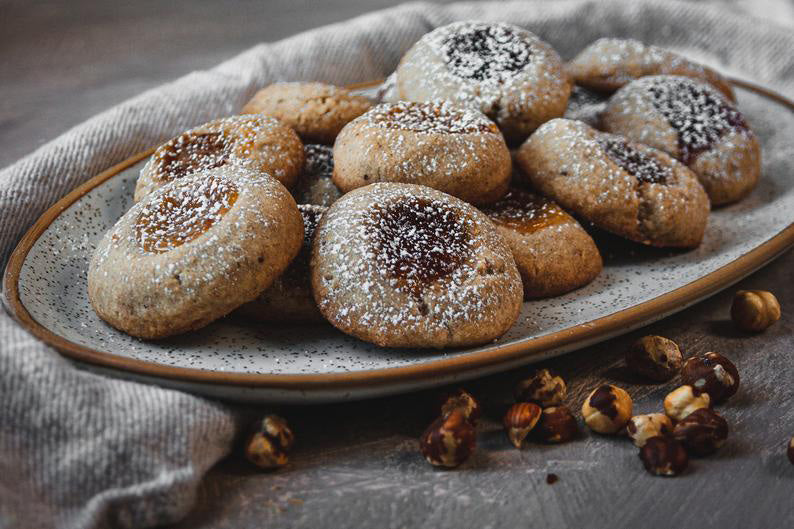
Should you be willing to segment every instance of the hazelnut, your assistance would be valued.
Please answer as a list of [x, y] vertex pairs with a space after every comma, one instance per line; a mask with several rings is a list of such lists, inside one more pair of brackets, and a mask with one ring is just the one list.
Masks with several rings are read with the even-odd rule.
[[668, 417], [675, 420], [682, 420], [697, 409], [705, 408], [709, 408], [711, 404], [711, 400], [708, 393], [698, 391], [689, 385], [684, 385], [674, 390], [667, 395], [664, 400], [664, 409]]
[[687, 453], [683, 446], [674, 438], [670, 436], [655, 436], [648, 439], [642, 448], [640, 448], [639, 456], [643, 463], [646, 470], [651, 474], [659, 476], [676, 476], [683, 472], [688, 466], [688, 458]]
[[535, 371], [527, 378], [519, 382], [515, 389], [515, 400], [518, 402], [532, 402], [536, 403], [542, 407], [557, 406], [563, 403], [567, 392], [567, 387], [563, 379], [559, 376], [553, 374], [547, 369], [541, 369]]
[[602, 385], [591, 392], [582, 405], [582, 414], [588, 427], [595, 432], [605, 434], [614, 434], [624, 427], [632, 415], [632, 399], [625, 390], [613, 385]]
[[575, 438], [578, 433], [578, 427], [576, 419], [566, 406], [554, 406], [543, 409], [540, 417], [535, 427], [532, 431], [532, 437], [539, 441], [547, 443], [562, 443], [567, 442]]
[[720, 354], [713, 352], [709, 352], [702, 356], [689, 358], [684, 364], [681, 375], [683, 383], [690, 385], [698, 391], [708, 393], [711, 399], [712, 404], [722, 402], [737, 392], [740, 381], [738, 370], [732, 362]]
[[731, 309], [731, 317], [736, 326], [746, 332], [761, 332], [780, 319], [781, 309], [778, 301], [774, 295], [768, 291], [754, 290], [741, 290], [735, 293]]
[[722, 446], [727, 438], [729, 429], [727, 421], [717, 413], [708, 408], [702, 408], [694, 411], [674, 426], [673, 435], [692, 455], [703, 456], [713, 453]]
[[273, 469], [285, 466], [288, 461], [288, 453], [294, 442], [294, 435], [284, 419], [275, 415], [268, 415], [255, 424], [246, 444], [245, 455], [250, 462], [263, 469]]
[[464, 411], [456, 407], [447, 416], [436, 419], [426, 430], [420, 438], [420, 451], [428, 462], [433, 465], [451, 468], [458, 466], [468, 459], [475, 449], [475, 427], [467, 420]]
[[458, 389], [444, 397], [440, 408], [441, 416], [446, 417], [455, 409], [460, 409], [463, 413], [466, 419], [475, 425], [480, 415], [480, 407], [478, 403], [471, 394], [462, 389]]
[[662, 382], [669, 380], [679, 372], [683, 363], [683, 357], [676, 343], [666, 338], [659, 336], [645, 336], [634, 343], [626, 353], [625, 358], [626, 365], [632, 372], [652, 380]]
[[790, 462], [794, 465], [794, 438], [793, 436], [789, 442], [787, 450], [787, 455]]
[[504, 426], [511, 443], [517, 448], [521, 449], [524, 441], [527, 436], [537, 423], [541, 415], [542, 411], [540, 407], [533, 403], [520, 402], [511, 406], [506, 413], [503, 420]]
[[631, 418], [626, 425], [627, 433], [637, 447], [643, 447], [648, 438], [656, 436], [673, 434], [673, 424], [670, 418], [661, 413], [651, 413], [653, 414], [636, 415]]

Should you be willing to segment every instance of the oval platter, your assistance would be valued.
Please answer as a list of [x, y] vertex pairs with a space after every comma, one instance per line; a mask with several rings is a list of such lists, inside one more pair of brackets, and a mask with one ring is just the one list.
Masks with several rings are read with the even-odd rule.
[[727, 287], [766, 264], [794, 245], [794, 142], [794, 102], [744, 81], [735, 81], [740, 108], [760, 138], [763, 148], [763, 176], [757, 188], [743, 202], [713, 211], [702, 246], [690, 252], [660, 251], [604, 237], [595, 238], [605, 260], [604, 272], [589, 286], [556, 298], [526, 302], [517, 323], [505, 336], [487, 346], [456, 350], [389, 350], [365, 343], [340, 333], [329, 325], [269, 327], [225, 319], [192, 334], [148, 343], [128, 336], [104, 324], [92, 311], [86, 296], [87, 262], [98, 240], [132, 204], [132, 194], [138, 173], [151, 151], [142, 153], [96, 176], [60, 200], [34, 224], [13, 253], [4, 275], [4, 304], [26, 329], [85, 369], [228, 400], [253, 402], [316, 403], [368, 398], [446, 384], [506, 370], [562, 354], [622, 334], [672, 314]]

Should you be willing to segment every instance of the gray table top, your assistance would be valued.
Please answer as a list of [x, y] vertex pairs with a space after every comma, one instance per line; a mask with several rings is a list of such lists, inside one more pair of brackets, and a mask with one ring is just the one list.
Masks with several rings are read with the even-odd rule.
[[[785, 458], [785, 444], [794, 431], [794, 252], [790, 252], [736, 286], [674, 316], [633, 333], [545, 363], [565, 376], [570, 386], [569, 404], [577, 411], [586, 392], [605, 380], [628, 389], [639, 413], [660, 410], [662, 397], [676, 384], [646, 385], [627, 377], [620, 368], [623, 351], [631, 341], [644, 334], [659, 334], [677, 341], [686, 355], [717, 350], [735, 361], [743, 378], [740, 392], [721, 409], [733, 429], [728, 442], [716, 456], [693, 460], [686, 475], [672, 480], [647, 476], [630, 441], [585, 433], [575, 442], [558, 446], [530, 445], [520, 452], [510, 445], [501, 428], [501, 416], [510, 402], [512, 386], [527, 370], [493, 376], [465, 384], [485, 405], [476, 454], [463, 468], [453, 471], [434, 470], [417, 452], [417, 438], [430, 421], [437, 392], [431, 391], [352, 404], [278, 409], [291, 423], [298, 439], [289, 467], [275, 473], [259, 473], [235, 454], [212, 469], [200, 487], [196, 509], [177, 527], [474, 527], [533, 526], [550, 528], [598, 526], [625, 527], [789, 527], [794, 526], [794, 468]], [[232, 4], [202, 0], [114, 2], [29, 2], [0, 0], [0, 71], [4, 96], [0, 101], [0, 167], [7, 164], [93, 114], [146, 89], [195, 69], [209, 67], [260, 41], [268, 41], [396, 2], [327, 0], [321, 4], [301, 0], [239, 1]], [[761, 335], [748, 336], [734, 330], [727, 315], [735, 288], [757, 288], [775, 291], [783, 307], [783, 320]], [[551, 486], [545, 481], [549, 472], [560, 476]]]

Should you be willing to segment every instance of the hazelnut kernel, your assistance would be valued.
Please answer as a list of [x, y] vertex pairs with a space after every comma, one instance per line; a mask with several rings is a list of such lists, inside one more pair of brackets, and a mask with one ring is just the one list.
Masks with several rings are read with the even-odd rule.
[[522, 380], [517, 384], [514, 394], [516, 402], [534, 402], [542, 407], [557, 406], [563, 403], [567, 392], [567, 386], [562, 378], [552, 373], [547, 369], [540, 369], [532, 373], [529, 377]]
[[653, 414], [637, 415], [633, 416], [628, 422], [626, 426], [627, 433], [637, 447], [642, 447], [650, 437], [673, 434], [673, 424], [670, 418], [661, 413], [651, 413]]
[[431, 465], [450, 468], [457, 467], [469, 458], [475, 447], [475, 430], [473, 426], [466, 418], [464, 412], [460, 409], [454, 409], [445, 417], [439, 417], [429, 426], [420, 438], [420, 452]]
[[738, 391], [740, 380], [738, 371], [733, 363], [725, 357], [715, 352], [709, 352], [704, 355], [687, 359], [682, 369], [681, 375], [683, 383], [690, 385], [698, 391], [708, 393], [712, 403], [721, 403]]
[[793, 436], [789, 442], [787, 450], [787, 455], [790, 462], [794, 465], [794, 438]]
[[781, 309], [778, 300], [771, 292], [759, 290], [741, 290], [735, 293], [731, 309], [731, 317], [736, 326], [742, 330], [749, 332], [761, 332], [780, 319]]
[[285, 466], [288, 461], [288, 453], [294, 443], [294, 435], [284, 419], [276, 415], [268, 415], [261, 420], [256, 422], [246, 444], [245, 455], [250, 462], [263, 469], [273, 469]]
[[625, 390], [613, 385], [602, 385], [591, 392], [582, 405], [582, 412], [586, 425], [595, 432], [605, 434], [614, 434], [624, 427], [632, 415], [632, 399]]
[[676, 476], [683, 472], [688, 466], [688, 457], [685, 449], [677, 440], [670, 436], [655, 436], [648, 439], [642, 448], [640, 448], [639, 456], [643, 463], [646, 470], [651, 474], [659, 476]]
[[675, 420], [682, 420], [687, 416], [696, 410], [702, 408], [709, 408], [711, 404], [711, 400], [708, 393], [698, 391], [690, 385], [684, 385], [674, 390], [667, 395], [664, 400], [664, 409], [668, 417]]
[[547, 443], [563, 443], [573, 440], [578, 434], [578, 425], [576, 419], [566, 406], [554, 406], [552, 407], [544, 408], [538, 421], [532, 432], [532, 437], [539, 441]]
[[652, 380], [662, 382], [669, 380], [679, 372], [683, 363], [683, 358], [679, 348], [675, 342], [660, 336], [646, 336], [636, 341], [627, 351], [625, 357], [626, 365], [632, 372]]
[[479, 404], [471, 394], [461, 388], [445, 396], [440, 407], [441, 416], [446, 417], [455, 409], [459, 409], [463, 412], [465, 419], [475, 425], [480, 416], [480, 408]]
[[703, 456], [708, 455], [714, 452], [723, 445], [727, 438], [729, 430], [727, 421], [716, 412], [708, 408], [702, 408], [694, 411], [674, 426], [673, 435], [692, 455]]
[[523, 402], [512, 405], [505, 414], [503, 421], [506, 432], [511, 442], [516, 448], [521, 449], [524, 441], [527, 436], [537, 423], [543, 410], [536, 404]]

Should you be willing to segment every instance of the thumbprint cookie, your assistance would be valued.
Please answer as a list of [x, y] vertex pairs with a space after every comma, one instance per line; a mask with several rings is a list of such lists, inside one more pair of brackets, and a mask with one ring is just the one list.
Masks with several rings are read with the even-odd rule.
[[302, 168], [304, 160], [303, 145], [295, 132], [275, 119], [256, 115], [243, 115], [215, 120], [189, 130], [170, 140], [158, 148], [142, 170], [136, 185], [134, 198], [137, 202], [155, 189], [173, 180], [196, 172], [226, 165], [238, 165], [269, 174], [289, 188], [293, 186]]
[[323, 206], [329, 206], [342, 196], [342, 192], [337, 188], [332, 179], [334, 167], [333, 149], [329, 146], [317, 144], [308, 144], [304, 146], [305, 158], [304, 168], [293, 190], [293, 195], [298, 204], [307, 204]]
[[148, 339], [160, 338], [198, 329], [256, 297], [283, 272], [302, 246], [303, 230], [301, 216], [290, 193], [274, 178], [242, 167], [229, 165], [195, 173], [172, 181], [149, 194], [129, 210], [104, 237], [93, 254], [88, 273], [88, 297], [96, 313], [109, 324], [133, 336]]
[[507, 195], [500, 201], [481, 210], [493, 221], [512, 253], [522, 279], [525, 299], [556, 296], [589, 284], [602, 270], [602, 259], [593, 240], [574, 218], [552, 201], [534, 193], [518, 188], [511, 188]]
[[339, 135], [334, 146], [334, 168], [333, 179], [338, 188], [345, 192], [376, 182], [395, 182], [425, 185], [452, 195], [468, 202], [482, 204], [496, 201], [507, 192], [511, 171], [510, 153], [497, 126], [479, 111], [460, 107], [447, 102], [399, 102], [381, 104], [347, 125]]
[[754, 188], [760, 176], [761, 164], [760, 144], [756, 136], [750, 129], [743, 115], [724, 96], [709, 85], [691, 78], [676, 76], [649, 76], [630, 83], [621, 89], [611, 98], [602, 116], [603, 129], [666, 152], [686, 165], [696, 174], [708, 194], [713, 205], [722, 205], [740, 200]]
[[721, 75], [709, 67], [694, 62], [673, 52], [632, 39], [603, 38], [594, 42], [579, 53], [567, 66], [568, 72], [577, 84], [596, 90], [606, 92], [614, 92], [626, 84], [641, 77], [657, 75], [672, 75], [689, 77], [701, 80], [711, 85], [731, 101], [735, 101], [735, 95], [730, 83]]
[[311, 261], [312, 284], [315, 300], [324, 317], [343, 332], [384, 347], [428, 347], [439, 348], [482, 344], [495, 339], [508, 330], [517, 318], [522, 305], [521, 279], [510, 251], [491, 221], [476, 208], [456, 198], [425, 186], [396, 183], [376, 183], [350, 192], [334, 203], [322, 217], [315, 236]]
[[571, 88], [570, 82], [560, 58], [554, 49], [531, 32], [510, 24], [467, 21], [455, 23], [438, 28], [422, 37], [403, 57], [396, 72], [397, 92], [401, 99], [416, 101], [446, 100], [479, 109], [497, 124], [510, 144], [517, 145], [541, 124], [564, 113]]
[[647, 146], [629, 141], [620, 136], [599, 132], [580, 121], [556, 119], [541, 126], [519, 149], [516, 158], [522, 170], [519, 174], [527, 178], [532, 187], [574, 213], [602, 228], [632, 240], [653, 246], [690, 248], [698, 245], [703, 236], [710, 208], [708, 197], [692, 171], [665, 153]]
[[298, 208], [303, 219], [304, 231], [303, 245], [298, 254], [283, 274], [274, 281], [272, 285], [253, 301], [243, 305], [236, 311], [236, 315], [263, 322], [302, 322], [309, 323], [325, 321], [317, 308], [312, 294], [309, 265], [313, 239], [320, 218], [327, 208], [322, 206], [299, 204]]
[[314, 82], [274, 83], [261, 90], [243, 107], [242, 112], [246, 114], [263, 114], [276, 118], [296, 131], [303, 141], [310, 143], [332, 144], [339, 131], [350, 121], [367, 111], [373, 105], [367, 97], [353, 94], [347, 89], [327, 84]]

